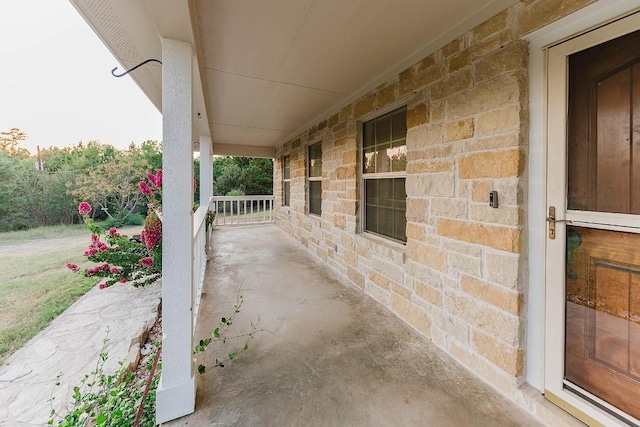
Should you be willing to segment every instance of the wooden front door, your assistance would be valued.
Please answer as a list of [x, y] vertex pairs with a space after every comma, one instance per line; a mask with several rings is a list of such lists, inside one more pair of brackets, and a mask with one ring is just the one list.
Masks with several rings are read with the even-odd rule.
[[640, 85], [640, 30], [584, 50], [568, 55], [568, 111], [566, 127], [566, 206], [559, 212], [568, 222], [556, 239], [564, 239], [565, 252], [564, 263], [564, 325], [565, 329], [563, 387], [619, 419], [625, 419], [625, 414], [640, 420], [640, 233]]

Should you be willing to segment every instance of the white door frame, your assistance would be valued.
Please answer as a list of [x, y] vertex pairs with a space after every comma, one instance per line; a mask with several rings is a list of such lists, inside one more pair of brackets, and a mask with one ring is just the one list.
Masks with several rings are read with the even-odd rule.
[[[529, 267], [530, 275], [527, 348], [527, 381], [545, 394], [547, 398], [592, 425], [615, 425], [618, 421], [594, 406], [563, 389], [564, 357], [564, 286], [547, 281], [547, 277], [564, 278], [564, 266], [560, 263], [547, 263], [546, 259], [565, 260], [564, 223], [558, 223], [556, 233], [559, 237], [554, 241], [548, 240], [546, 223], [547, 207], [553, 205], [558, 209], [557, 218], [563, 218], [566, 206], [566, 129], [567, 104], [566, 95], [567, 55], [615, 38], [640, 28], [638, 17], [617, 19], [640, 7], [640, 0], [602, 0], [526, 37], [530, 44], [530, 104], [529, 223]], [[609, 213], [600, 218], [579, 218], [588, 221], [613, 219]]]

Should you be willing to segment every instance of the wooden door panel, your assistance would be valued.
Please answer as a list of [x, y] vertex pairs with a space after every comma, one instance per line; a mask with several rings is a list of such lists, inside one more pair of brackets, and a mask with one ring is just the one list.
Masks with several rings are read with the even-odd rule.
[[640, 235], [578, 227], [568, 227], [568, 234], [579, 235], [580, 245], [568, 245], [567, 286], [565, 368], [565, 378], [575, 384], [635, 417], [640, 417], [640, 368], [640, 317], [635, 316], [640, 300]]
[[626, 68], [596, 84], [597, 92], [596, 126], [597, 138], [595, 142], [597, 155], [595, 170], [591, 173], [595, 175], [596, 185], [595, 191], [596, 197], [596, 206], [595, 210], [607, 212], [629, 212], [630, 170], [630, 132], [631, 96], [630, 88], [632, 82], [630, 69]]
[[567, 197], [568, 209], [633, 214], [640, 214], [640, 30], [625, 36], [569, 56], [569, 83], [568, 140], [568, 192]]

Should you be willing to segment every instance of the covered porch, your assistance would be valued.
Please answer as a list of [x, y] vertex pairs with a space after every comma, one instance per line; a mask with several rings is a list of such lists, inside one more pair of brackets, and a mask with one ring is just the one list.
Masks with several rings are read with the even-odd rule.
[[162, 425], [346, 425], [533, 426], [541, 423], [489, 387], [397, 317], [343, 279], [279, 227], [267, 224], [257, 226], [220, 228], [213, 231], [211, 259], [206, 272], [196, 333], [197, 340], [209, 336], [222, 317], [233, 312], [237, 291], [242, 294], [244, 301], [230, 336], [250, 330], [249, 322], [260, 320], [259, 327], [275, 331], [258, 333], [247, 351], [223, 368], [211, 369], [216, 357], [220, 358], [244, 342], [231, 342], [227, 349], [211, 348], [197, 359], [209, 369], [198, 377], [195, 413]]

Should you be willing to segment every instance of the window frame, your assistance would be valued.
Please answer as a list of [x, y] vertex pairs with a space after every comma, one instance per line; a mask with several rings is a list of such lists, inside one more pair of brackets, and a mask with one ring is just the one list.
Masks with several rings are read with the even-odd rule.
[[[365, 149], [372, 146], [365, 147], [366, 142], [365, 137], [366, 137], [365, 126], [369, 123], [383, 118], [386, 116], [390, 116], [404, 109], [405, 121], [405, 154], [406, 152], [406, 122], [407, 106], [406, 101], [393, 104], [381, 111], [377, 111], [365, 116], [358, 121], [360, 131], [359, 140], [359, 156], [360, 164], [359, 168], [360, 182], [360, 192], [361, 207], [359, 215], [360, 224], [359, 229], [361, 233], [373, 236], [402, 245], [406, 245], [406, 179], [406, 159], [404, 170], [400, 171], [384, 172], [365, 172], [366, 160], [365, 153]], [[373, 230], [367, 229], [367, 181], [372, 180], [389, 180], [392, 179], [403, 179], [405, 191], [404, 200], [405, 223], [404, 240], [388, 235], [377, 232]]]
[[[322, 144], [322, 140], [308, 145], [306, 150], [307, 158], [306, 166], [307, 172], [307, 213], [311, 215], [320, 216], [322, 215], [322, 159], [323, 155]], [[311, 192], [312, 184], [310, 183], [319, 183], [320, 187], [320, 199], [319, 212], [313, 212], [311, 208], [312, 190]], [[312, 160], [319, 160], [320, 164], [320, 171], [319, 175], [312, 175], [312, 166], [311, 164]], [[320, 155], [319, 159], [313, 159], [311, 156], [311, 150], [316, 147], [319, 148]]]
[[[291, 181], [290, 177], [291, 171], [291, 158], [290, 154], [282, 156], [282, 180], [283, 184], [282, 191], [283, 191], [282, 198], [282, 206], [290, 208], [291, 202], [291, 196], [290, 198], [291, 190]], [[288, 174], [286, 173], [288, 169]]]

